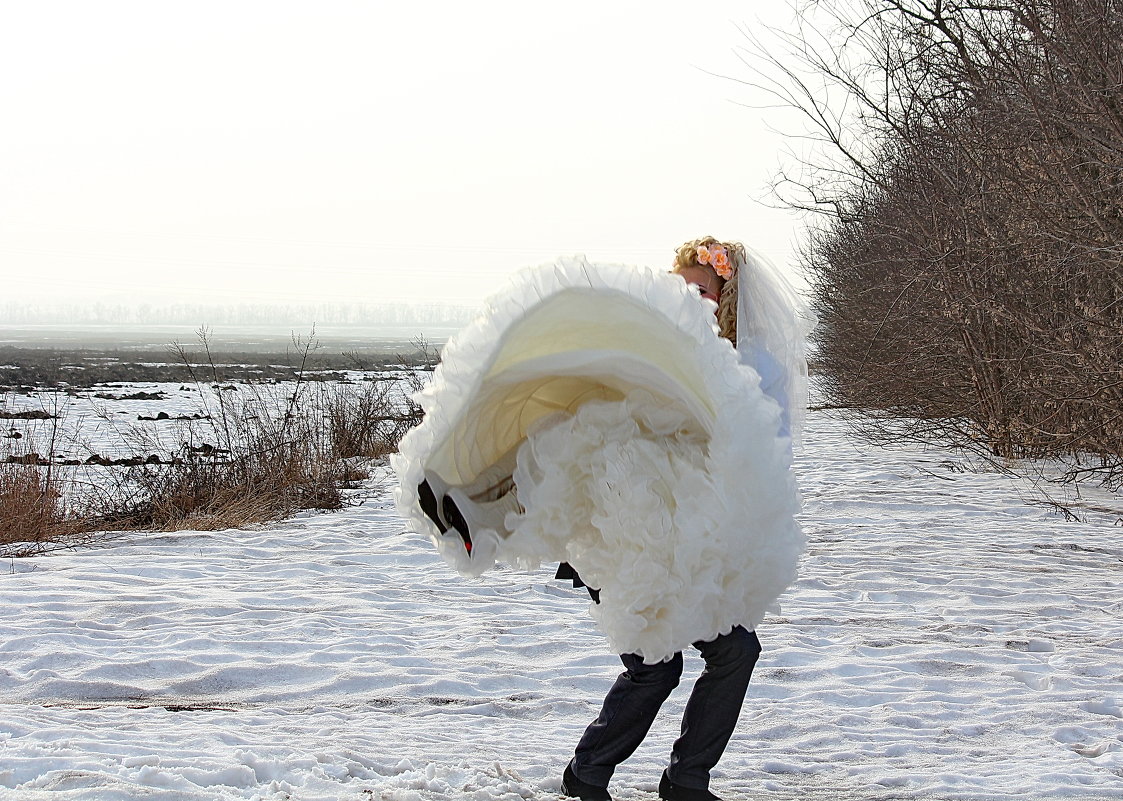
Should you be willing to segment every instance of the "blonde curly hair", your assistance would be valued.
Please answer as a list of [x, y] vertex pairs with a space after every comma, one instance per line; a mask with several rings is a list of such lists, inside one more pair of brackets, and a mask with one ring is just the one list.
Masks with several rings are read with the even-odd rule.
[[[743, 244], [733, 241], [725, 242], [710, 236], [686, 242], [677, 249], [671, 273], [679, 274], [688, 267], [700, 268], [714, 273], [721, 286], [718, 305], [717, 318], [720, 336], [727, 339], [736, 346], [737, 338], [737, 271], [746, 263], [747, 257]], [[723, 247], [729, 253], [732, 272], [730, 280], [722, 279], [710, 264], [702, 264], [698, 259], [698, 248], [707, 247], [717, 244]]]

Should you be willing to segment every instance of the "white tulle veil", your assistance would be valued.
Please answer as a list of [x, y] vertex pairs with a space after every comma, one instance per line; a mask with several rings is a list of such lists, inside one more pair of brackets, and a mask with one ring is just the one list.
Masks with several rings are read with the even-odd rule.
[[807, 338], [815, 323], [815, 317], [805, 302], [775, 265], [760, 254], [745, 247], [746, 261], [738, 266], [737, 347], [740, 354], [751, 354], [757, 347], [765, 350], [776, 360], [784, 375], [784, 388], [793, 443], [799, 444], [808, 404]]

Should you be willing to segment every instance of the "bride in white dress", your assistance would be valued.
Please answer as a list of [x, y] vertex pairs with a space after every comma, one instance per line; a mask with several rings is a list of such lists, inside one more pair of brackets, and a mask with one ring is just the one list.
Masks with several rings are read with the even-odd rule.
[[[445, 559], [464, 575], [480, 575], [499, 559], [530, 570], [542, 562], [568, 562], [602, 597], [592, 611], [615, 653], [634, 652], [658, 662], [698, 639], [721, 634], [735, 624], [754, 626], [793, 577], [803, 538], [793, 517], [799, 504], [790, 465], [789, 430], [797, 432], [805, 402], [806, 375], [799, 321], [782, 285], [762, 261], [730, 249], [728, 259], [753, 281], [723, 281], [727, 297], [720, 306], [725, 336], [718, 336], [712, 300], [675, 275], [619, 265], [595, 265], [577, 257], [523, 272], [487, 303], [482, 316], [450, 341], [422, 399], [426, 420], [404, 438], [393, 463], [399, 477], [398, 508], [415, 531], [431, 537]], [[485, 508], [475, 531], [461, 533], [443, 514], [457, 511], [456, 497], [462, 510]], [[429, 515], [422, 506], [426, 490], [442, 492], [429, 500]]]
[[[399, 476], [398, 509], [416, 531], [430, 537], [446, 560], [463, 575], [478, 576], [499, 560], [531, 570], [543, 562], [567, 562], [600, 597], [589, 609], [615, 653], [624, 654], [625, 670], [567, 770], [562, 790], [585, 799], [604, 799], [611, 770], [641, 741], [662, 700], [628, 701], [629, 687], [660, 674], [666, 687], [687, 645], [737, 651], [736, 683], [747, 683], [759, 646], [752, 631], [793, 577], [804, 540], [796, 519], [798, 494], [790, 468], [792, 435], [797, 435], [806, 403], [805, 327], [794, 295], [769, 265], [738, 244], [706, 237], [678, 248], [672, 274], [571, 258], [519, 274], [507, 289], [489, 300], [481, 317], [449, 342], [429, 387], [421, 394], [426, 420], [404, 438], [392, 462]], [[733, 729], [716, 739], [702, 728], [709, 747], [692, 746], [685, 730], [660, 788], [662, 797], [682, 801], [709, 798], [709, 771]], [[619, 707], [640, 714], [647, 723], [623, 737], [606, 729], [602, 717]], [[725, 699], [735, 720], [741, 697]]]

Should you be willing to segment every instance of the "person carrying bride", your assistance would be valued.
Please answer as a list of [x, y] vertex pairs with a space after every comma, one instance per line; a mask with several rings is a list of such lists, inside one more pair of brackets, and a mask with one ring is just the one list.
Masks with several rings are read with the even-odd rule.
[[[802, 324], [797, 315], [795, 297], [778, 276], [740, 244], [706, 237], [684, 243], [676, 252], [672, 272], [682, 277], [701, 297], [712, 302], [720, 333], [737, 347], [741, 363], [753, 368], [761, 377], [760, 389], [780, 406], [779, 436], [790, 440], [806, 405], [806, 365], [804, 356]], [[686, 703], [680, 731], [659, 784], [659, 796], [666, 801], [713, 801], [719, 798], [709, 790], [710, 774], [732, 737], [761, 647], [756, 632], [738, 624], [728, 632], [694, 644], [706, 664]], [[619, 656], [625, 668], [608, 692], [597, 718], [587, 727], [563, 773], [562, 793], [587, 801], [612, 801], [607, 787], [616, 767], [634, 753], [646, 736], [662, 704], [679, 683], [684, 665], [681, 651], [664, 660], [648, 665], [638, 653]], [[581, 585], [580, 577], [564, 564], [558, 575]]]

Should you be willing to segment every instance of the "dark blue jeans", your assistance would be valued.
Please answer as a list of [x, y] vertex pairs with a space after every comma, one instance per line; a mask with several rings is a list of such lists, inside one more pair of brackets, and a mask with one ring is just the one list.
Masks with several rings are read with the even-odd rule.
[[[675, 784], [690, 788], [708, 788], [711, 770], [721, 757], [736, 725], [752, 672], [761, 650], [756, 633], [739, 626], [711, 641], [694, 643], [705, 661], [706, 667], [696, 682], [685, 709], [680, 736], [674, 744], [668, 770], [669, 779]], [[631, 756], [646, 736], [662, 704], [679, 682], [683, 668], [682, 654], [677, 652], [670, 661], [647, 666], [637, 654], [625, 654], [620, 657], [626, 669], [617, 679], [606, 697], [599, 715], [582, 736], [571, 764], [575, 775], [584, 782], [606, 787], [616, 766]]]

